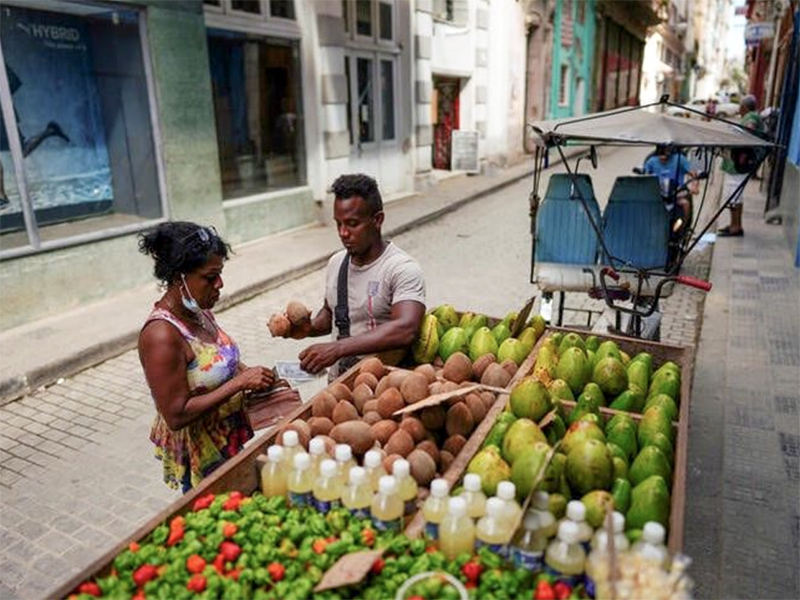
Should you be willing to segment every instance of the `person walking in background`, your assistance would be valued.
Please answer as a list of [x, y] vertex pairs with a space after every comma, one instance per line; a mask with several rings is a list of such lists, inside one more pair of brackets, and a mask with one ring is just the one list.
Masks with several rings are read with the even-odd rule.
[[[722, 168], [724, 173], [723, 184], [723, 198], [733, 197], [729, 205], [731, 216], [730, 225], [719, 230], [717, 234], [721, 237], [739, 237], [744, 235], [742, 222], [744, 183], [749, 173], [757, 164], [756, 151], [750, 148], [734, 148], [725, 156]], [[757, 111], [757, 101], [753, 95], [745, 95], [740, 102], [741, 125], [758, 132], [763, 132], [764, 128], [763, 120]]]
[[381, 232], [384, 216], [382, 198], [375, 179], [362, 174], [341, 175], [330, 188], [334, 196], [334, 218], [343, 249], [332, 256], [327, 265], [325, 299], [323, 306], [315, 316], [300, 327], [294, 326], [284, 336], [296, 338], [315, 337], [332, 333], [332, 341], [308, 346], [299, 355], [301, 366], [306, 372], [317, 373], [330, 366], [329, 379], [333, 379], [353, 365], [364, 355], [380, 353], [382, 361], [396, 365], [403, 357], [417, 335], [425, 310], [425, 285], [422, 270], [416, 261], [393, 243], [384, 239]]
[[229, 247], [217, 234], [214, 229], [187, 222], [166, 222], [139, 236], [139, 250], [154, 259], [154, 275], [166, 289], [154, 307], [141, 330], [138, 344], [139, 356], [157, 411], [150, 434], [156, 456], [163, 464], [164, 481], [171, 487], [186, 492], [239, 451], [253, 435], [243, 409], [243, 391], [268, 389], [276, 381], [272, 369], [261, 366], [247, 368], [240, 360], [238, 345], [217, 325], [211, 310], [220, 297], [223, 265], [229, 254]]

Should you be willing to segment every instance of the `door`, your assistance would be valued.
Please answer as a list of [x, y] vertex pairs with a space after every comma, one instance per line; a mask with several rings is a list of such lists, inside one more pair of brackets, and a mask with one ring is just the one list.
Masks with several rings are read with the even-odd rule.
[[435, 77], [434, 82], [434, 87], [437, 99], [436, 114], [436, 121], [434, 125], [433, 164], [435, 169], [442, 169], [449, 170], [451, 166], [451, 139], [453, 130], [459, 129], [459, 101], [460, 83], [458, 79]]

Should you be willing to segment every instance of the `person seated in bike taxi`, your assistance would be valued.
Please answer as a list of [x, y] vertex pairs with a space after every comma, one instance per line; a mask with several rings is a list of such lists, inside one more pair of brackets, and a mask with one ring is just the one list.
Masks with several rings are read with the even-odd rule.
[[[669, 144], [661, 144], [656, 146], [655, 152], [648, 157], [644, 164], [644, 174], [654, 175], [658, 178], [661, 189], [662, 197], [669, 202], [676, 202], [678, 209], [677, 214], [682, 220], [682, 224], [677, 226], [678, 231], [683, 225], [688, 224], [691, 218], [691, 203], [690, 194], [696, 194], [698, 190], [697, 174], [684, 154]], [[685, 183], [688, 174], [690, 180], [686, 188], [680, 189]]]

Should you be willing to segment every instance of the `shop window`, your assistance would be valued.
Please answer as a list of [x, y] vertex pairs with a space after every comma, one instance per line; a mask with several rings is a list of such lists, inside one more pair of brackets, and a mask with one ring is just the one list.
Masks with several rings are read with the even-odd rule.
[[266, 38], [226, 30], [208, 29], [208, 43], [223, 196], [225, 200], [305, 184], [302, 107], [299, 77], [299, 44], [295, 41]]
[[140, 229], [163, 215], [146, 67], [139, 11], [110, 5], [41, 1], [34, 7], [0, 5], [0, 44], [2, 63], [0, 70], [0, 104], [3, 117], [0, 130], [0, 256], [5, 257], [68, 245]]
[[373, 21], [372, 8], [372, 0], [356, 0], [356, 33], [360, 36], [371, 37], [373, 34], [372, 27]]
[[394, 86], [394, 65], [392, 61], [386, 60], [381, 60], [381, 83], [382, 129], [382, 140], [393, 140], [395, 136]]

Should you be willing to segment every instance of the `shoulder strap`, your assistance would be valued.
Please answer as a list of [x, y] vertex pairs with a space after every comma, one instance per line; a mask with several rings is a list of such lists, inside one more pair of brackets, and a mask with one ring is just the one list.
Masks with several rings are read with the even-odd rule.
[[344, 258], [339, 268], [337, 287], [337, 302], [334, 313], [335, 323], [339, 333], [338, 339], [350, 337], [350, 325], [348, 295], [348, 282], [349, 254], [345, 254]]

